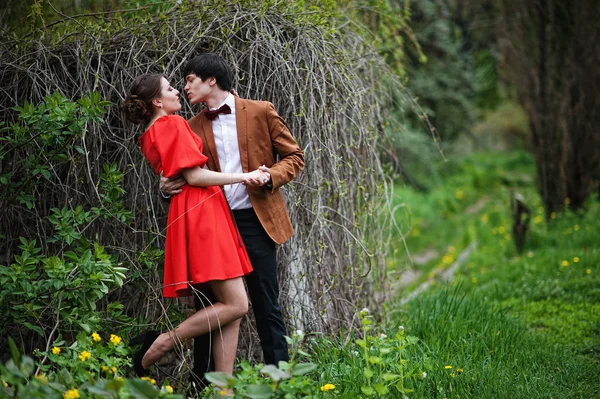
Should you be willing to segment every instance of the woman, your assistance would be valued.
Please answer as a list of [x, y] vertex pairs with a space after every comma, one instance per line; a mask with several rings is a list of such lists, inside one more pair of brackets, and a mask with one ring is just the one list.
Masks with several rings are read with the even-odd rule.
[[150, 74], [136, 78], [123, 105], [127, 118], [134, 123], [147, 125], [146, 131], [138, 138], [143, 153], [156, 173], [169, 177], [181, 173], [187, 182], [181, 193], [171, 199], [167, 223], [163, 294], [166, 298], [192, 295], [193, 286], [208, 283], [215, 294], [217, 302], [208, 307], [193, 314], [173, 330], [164, 333], [150, 332], [137, 341], [145, 343], [134, 358], [134, 368], [139, 377], [147, 374], [147, 369], [175, 346], [177, 341], [183, 341], [219, 328], [221, 337], [213, 341], [214, 364], [216, 370], [232, 374], [237, 347], [240, 319], [247, 313], [248, 301], [241, 277], [253, 270], [221, 189], [216, 186], [268, 179], [268, 173], [258, 169], [249, 173], [221, 173], [204, 169], [207, 159], [202, 153], [202, 140], [192, 132], [184, 119], [174, 114], [181, 109], [179, 92], [171, 86], [164, 75]]

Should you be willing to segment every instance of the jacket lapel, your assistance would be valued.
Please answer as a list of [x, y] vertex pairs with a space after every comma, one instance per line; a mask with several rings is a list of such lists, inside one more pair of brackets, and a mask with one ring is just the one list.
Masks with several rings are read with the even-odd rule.
[[[238, 143], [240, 154], [240, 158], [242, 167], [244, 172], [249, 172], [248, 157], [247, 127], [247, 113], [246, 106], [244, 101], [238, 97], [235, 97], [235, 102], [236, 124]], [[213, 140], [214, 143], [214, 137]]]
[[208, 150], [210, 154], [209, 161], [212, 160], [214, 165], [209, 165], [209, 169], [220, 172], [221, 170], [215, 141], [214, 137], [214, 133], [212, 129], [212, 124], [210, 120], [203, 116], [200, 116], [200, 123], [203, 134], [202, 141], [203, 139], [203, 145], [207, 146]]

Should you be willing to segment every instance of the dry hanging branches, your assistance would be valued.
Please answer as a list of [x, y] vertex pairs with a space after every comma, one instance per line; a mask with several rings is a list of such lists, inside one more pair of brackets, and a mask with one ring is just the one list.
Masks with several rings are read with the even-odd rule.
[[[80, 144], [82, 153], [73, 150], [70, 165], [37, 188], [35, 208], [24, 212], [20, 204], [11, 203], [1, 217], [1, 225], [14, 227], [1, 233], [7, 237], [0, 253], [14, 253], [19, 236], [44, 238], [49, 227], [43, 220], [51, 206], [90, 206], [98, 203], [97, 183], [104, 164], [114, 164], [124, 173], [125, 205], [136, 217], [129, 225], [114, 219], [97, 220], [84, 231], [119, 256], [137, 277], [110, 298], [128, 304], [127, 313], [139, 316], [142, 309], [151, 320], [164, 311], [158, 299], [161, 276], [156, 267], [163, 244], [166, 208], [158, 197], [158, 180], [137, 149], [134, 127], [125, 121], [118, 108], [134, 76], [149, 72], [165, 72], [176, 86], [184, 83], [179, 69], [193, 56], [204, 51], [217, 52], [233, 65], [236, 77], [235, 87], [242, 97], [272, 101], [306, 154], [306, 169], [284, 192], [296, 234], [293, 238], [279, 249], [281, 300], [288, 327], [327, 333], [354, 328], [356, 307], [380, 305], [385, 284], [385, 259], [389, 230], [389, 186], [377, 154], [383, 138], [385, 104], [390, 102], [389, 85], [393, 81], [382, 60], [357, 36], [350, 32], [324, 33], [324, 26], [312, 24], [310, 15], [289, 11], [281, 3], [268, 10], [257, 1], [196, 2], [176, 7], [158, 17], [132, 16], [126, 21], [117, 17], [103, 25], [99, 23], [65, 33], [55, 42], [5, 43], [0, 71], [1, 88], [0, 109], [3, 120], [12, 121], [15, 117], [12, 107], [27, 101], [36, 104], [56, 90], [72, 100], [95, 90], [114, 104], [105, 116], [105, 123], [93, 125]], [[242, 333], [242, 346], [249, 355], [260, 353], [249, 323]], [[184, 103], [183, 117], [191, 117], [196, 111]], [[3, 174], [9, 172], [10, 164], [1, 164]]]

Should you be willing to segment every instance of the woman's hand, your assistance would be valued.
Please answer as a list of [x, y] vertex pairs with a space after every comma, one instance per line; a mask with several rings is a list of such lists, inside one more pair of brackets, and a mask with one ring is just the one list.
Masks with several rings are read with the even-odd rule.
[[243, 184], [250, 186], [257, 186], [259, 187], [264, 185], [269, 182], [270, 178], [270, 173], [268, 168], [263, 165], [258, 169], [252, 172], [246, 173], [244, 174], [246, 175]]

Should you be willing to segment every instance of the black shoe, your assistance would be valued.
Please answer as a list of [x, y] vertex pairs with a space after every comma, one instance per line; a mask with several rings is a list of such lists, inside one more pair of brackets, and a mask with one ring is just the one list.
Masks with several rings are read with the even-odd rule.
[[129, 345], [136, 345], [142, 342], [142, 346], [139, 350], [134, 357], [133, 362], [134, 371], [138, 377], [148, 376], [148, 370], [142, 367], [142, 360], [144, 356], [151, 346], [161, 333], [160, 331], [150, 330], [152, 331], [147, 331], [130, 340]]

